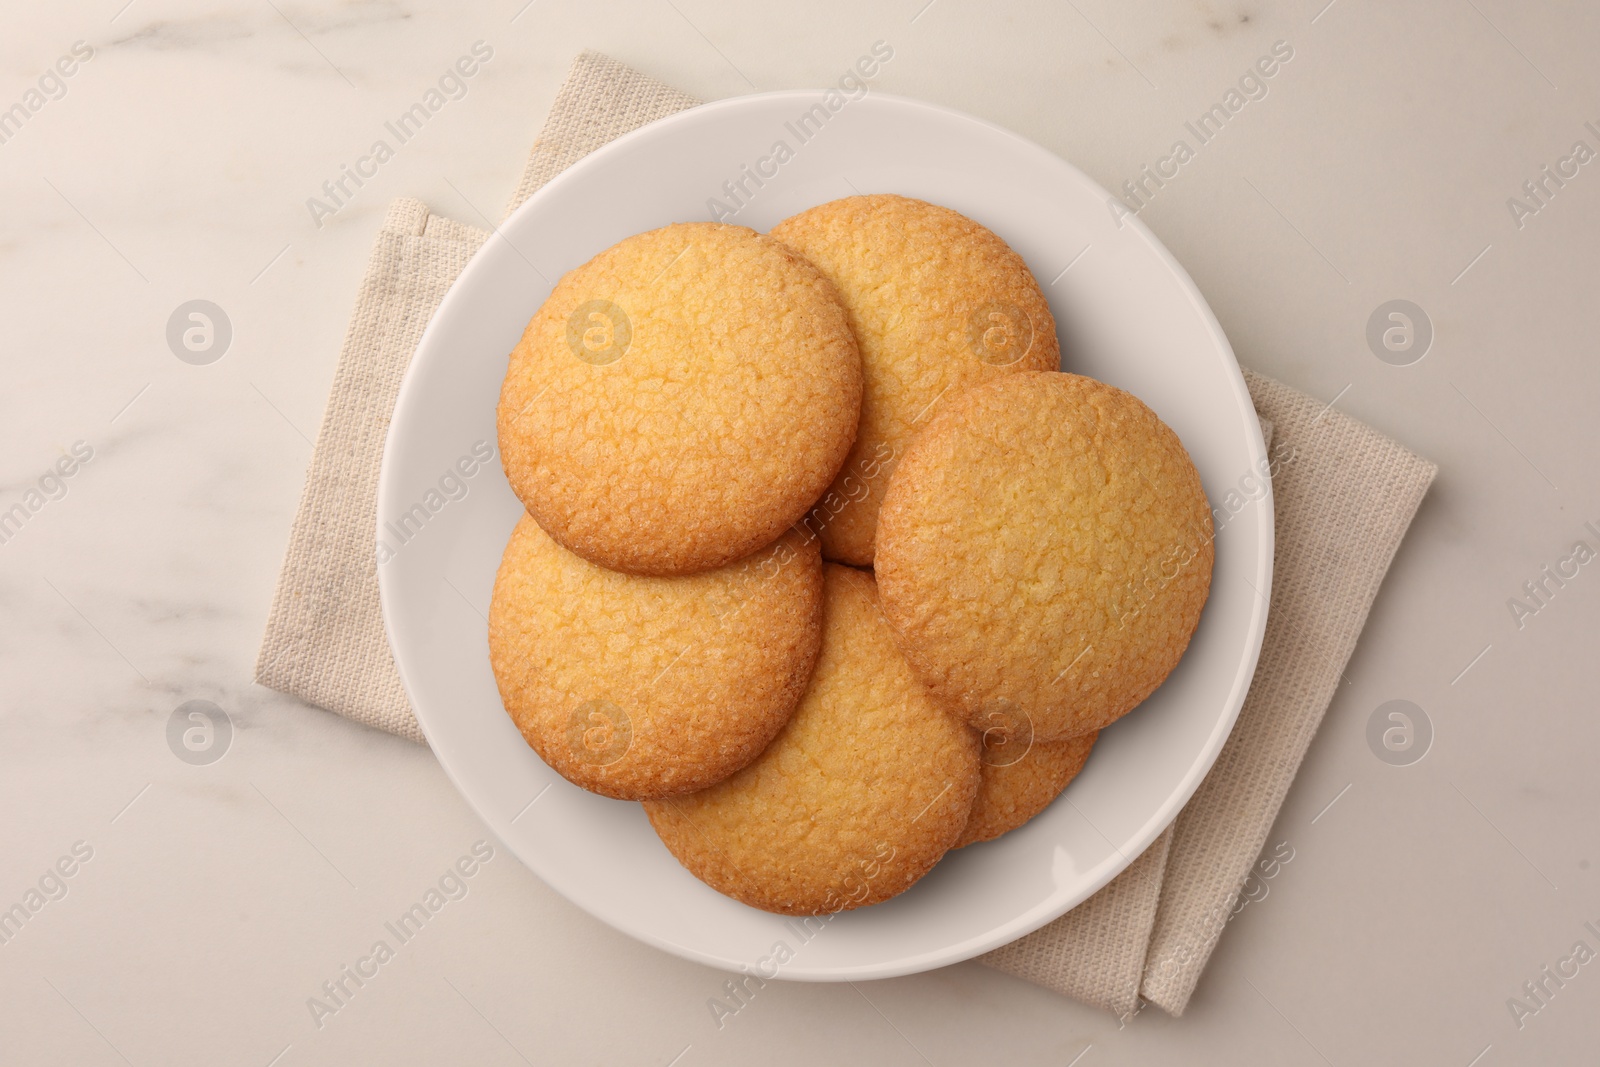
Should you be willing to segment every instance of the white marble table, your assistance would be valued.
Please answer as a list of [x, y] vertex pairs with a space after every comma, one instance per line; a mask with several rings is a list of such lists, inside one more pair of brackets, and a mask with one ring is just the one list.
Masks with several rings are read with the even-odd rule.
[[[92, 4], [8, 6], [0, 21], [0, 110], [0, 222], [5, 381], [0, 397], [0, 604], [0, 907], [40, 905], [0, 946], [0, 1061], [6, 1064], [699, 1063], [774, 1062], [1141, 1064], [1578, 1063], [1600, 1042], [1600, 967], [1572, 956], [1576, 941], [1600, 951], [1599, 790], [1600, 566], [1574, 562], [1576, 540], [1600, 549], [1599, 363], [1594, 358], [1600, 252], [1600, 168], [1573, 155], [1575, 141], [1600, 151], [1600, 6], [1462, 2], [979, 3], [968, 0], [743, 5], [699, 0], [433, 4], [296, 0], [102, 0]], [[974, 964], [860, 987], [772, 984], [719, 1028], [708, 1009], [725, 976], [637, 944], [586, 917], [499, 851], [464, 882], [468, 890], [381, 965], [360, 963], [391, 921], [486, 835], [426, 751], [251, 685], [254, 654], [358, 276], [386, 201], [407, 192], [468, 223], [496, 215], [571, 56], [592, 46], [704, 97], [827, 83], [877, 39], [896, 48], [876, 87], [965, 109], [1042, 142], [1113, 189], [1165, 166], [1140, 214], [1189, 268], [1246, 362], [1386, 430], [1442, 467], [1272, 836], [1295, 854], [1229, 927], [1186, 1017], [1118, 1020]], [[306, 204], [478, 40], [494, 53], [453, 100], [327, 218]], [[206, 766], [179, 760], [167, 740], [169, 716], [188, 700], [212, 700], [232, 722], [226, 757]], [[214, 301], [232, 324], [227, 353], [206, 365], [176, 359], [165, 335], [172, 311], [193, 298]], [[1422, 761], [1391, 766], [1368, 747], [1368, 718], [1395, 698], [1423, 708], [1434, 737]], [[1421, 306], [1434, 330], [1430, 350], [1378, 359], [1365, 337], [1372, 312], [1394, 298]], [[1204, 145], [1187, 129], [1281, 41], [1293, 52]], [[376, 970], [329, 1015], [307, 1005], [347, 965]]]

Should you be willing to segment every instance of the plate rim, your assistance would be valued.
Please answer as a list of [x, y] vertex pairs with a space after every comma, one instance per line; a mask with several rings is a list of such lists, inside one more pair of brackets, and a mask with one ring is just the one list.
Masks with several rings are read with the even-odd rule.
[[[961, 962], [1031, 934], [1078, 906], [1131, 866], [1175, 820], [1211, 771], [1239, 717], [1259, 661], [1269, 612], [1275, 552], [1275, 492], [1269, 477], [1255, 513], [1259, 548], [1254, 579], [1259, 595], [1254, 602], [1244, 649], [1227, 700], [1228, 709], [1217, 721], [1186, 776], [1130, 840], [1127, 851], [1113, 847], [1123, 862], [1106, 864], [1105, 874], [1086, 881], [1087, 892], [1064, 894], [1065, 903], [1033, 908], [965, 943], [885, 962], [816, 968], [786, 968], [776, 976], [781, 980], [831, 982], [903, 976]], [[374, 530], [381, 540], [383, 517], [397, 492], [396, 431], [424, 401], [418, 394], [416, 369], [431, 353], [439, 323], [462, 297], [462, 282], [469, 279], [496, 238], [516, 248], [502, 232], [514, 219], [568, 186], [582, 181], [587, 172], [638, 140], [660, 136], [663, 129], [719, 111], [740, 109], [775, 100], [817, 100], [827, 89], [788, 89], [723, 98], [678, 111], [627, 132], [578, 159], [527, 197], [506, 219], [492, 224], [489, 234], [452, 283], [427, 323], [404, 373], [386, 431], [379, 470]], [[1252, 466], [1270, 459], [1242, 368], [1218, 319], [1186, 269], [1135, 213], [1129, 212], [1120, 217], [1175, 278], [1215, 347], [1245, 420]], [[406, 662], [397, 649], [396, 635], [401, 627], [385, 567], [377, 567], [380, 611], [391, 657], [412, 710], [434, 756], [459, 795], [495, 838], [537, 878], [540, 872], [495, 829], [498, 821], [472, 797], [454, 760], [436, 746], [425, 715], [419, 708]], [[976, 126], [1011, 141], [1049, 166], [1062, 167], [1112, 201], [1112, 194], [1077, 166], [1035, 141], [977, 115], [924, 100], [871, 90], [855, 102], [872, 99]], [[742, 963], [660, 937], [648, 929], [597, 913], [584, 901], [541, 877], [542, 883], [589, 915], [628, 936], [678, 957], [735, 972]]]

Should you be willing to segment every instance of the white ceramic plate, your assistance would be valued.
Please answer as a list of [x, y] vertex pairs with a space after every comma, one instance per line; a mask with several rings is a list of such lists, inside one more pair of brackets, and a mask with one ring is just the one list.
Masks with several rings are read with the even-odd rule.
[[[383, 616], [401, 678], [433, 750], [460, 792], [510, 850], [557, 891], [610, 925], [672, 953], [723, 968], [758, 967], [796, 980], [883, 978], [958, 962], [1030, 932], [1084, 900], [1127, 866], [1170, 823], [1211, 766], [1243, 702], [1262, 640], [1273, 557], [1271, 496], [1251, 502], [1219, 524], [1213, 589], [1196, 635], [1180, 667], [1146, 703], [1103, 734], [1085, 770], [1058, 801], [1027, 826], [994, 842], [953, 852], [919, 884], [892, 902], [838, 915], [816, 932], [721, 896], [685, 872], [654, 836], [639, 805], [592, 796], [556, 776], [524, 743], [501, 706], [488, 661], [485, 618], [499, 555], [521, 510], [495, 461], [462, 478], [458, 461], [495, 444], [495, 405], [510, 351], [556, 278], [628, 235], [673, 222], [711, 218], [713, 196], [734, 207], [724, 185], [760, 168], [764, 185], [744, 177], [745, 201], [732, 221], [764, 231], [797, 210], [857, 192], [896, 192], [951, 206], [993, 229], [1025, 258], [1047, 292], [1060, 330], [1064, 367], [1131, 390], [1175, 428], [1193, 457], [1215, 505], [1265, 460], [1262, 436], [1230, 345], [1186, 272], [1136, 219], [1117, 225], [1104, 189], [1032, 142], [971, 117], [920, 102], [874, 94], [848, 102], [802, 144], [796, 120], [823, 99], [819, 92], [781, 92], [720, 101], [681, 113], [625, 136], [572, 166], [528, 200], [470, 262], [429, 325], [400, 392], [384, 455], [378, 502]], [[792, 151], [780, 166], [772, 156], [780, 140]]]

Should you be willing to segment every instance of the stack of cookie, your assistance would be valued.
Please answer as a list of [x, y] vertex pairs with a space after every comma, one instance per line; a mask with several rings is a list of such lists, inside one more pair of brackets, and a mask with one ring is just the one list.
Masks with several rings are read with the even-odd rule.
[[1181, 658], [1210, 588], [1211, 516], [1196, 471], [1174, 433], [1131, 394], [1062, 372], [1054, 322], [1041, 289], [1020, 257], [992, 232], [944, 207], [881, 194], [833, 201], [786, 220], [767, 235], [724, 224], [678, 224], [627, 239], [562, 278], [513, 351], [497, 414], [504, 470], [526, 509], [505, 551], [490, 610], [490, 656], [506, 709], [531, 747], [567, 780], [608, 797], [641, 801], [663, 843], [692, 872], [717, 890], [755, 907], [790, 914], [830, 913], [892, 898], [920, 879], [951, 848], [1000, 836], [1041, 812], [1083, 766], [1098, 731], [1148, 697]]

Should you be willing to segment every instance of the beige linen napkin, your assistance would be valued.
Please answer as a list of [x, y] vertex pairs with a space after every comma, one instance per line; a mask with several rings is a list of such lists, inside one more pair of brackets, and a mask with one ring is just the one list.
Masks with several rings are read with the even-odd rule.
[[[1175, 822], [1131, 866], [1087, 902], [1033, 934], [979, 958], [981, 962], [1117, 1013], [1133, 1012], [1141, 998], [1181, 1015], [1249, 873], [1355, 645], [1378, 587], [1437, 468], [1382, 435], [1280, 383], [1246, 372], [1256, 411], [1274, 432], [1276, 557], [1268, 625], [1259, 665], [1240, 717], [1214, 768]], [[432, 214], [418, 200], [396, 200], [376, 239], [347, 334], [255, 668], [257, 681], [363, 723], [422, 742], [393, 663], [379, 614], [374, 542], [376, 489], [382, 446], [401, 379], [430, 316], [486, 233]], [[623, 133], [697, 103], [695, 99], [594, 52], [579, 55], [532, 150], [507, 213], [569, 164]]]

